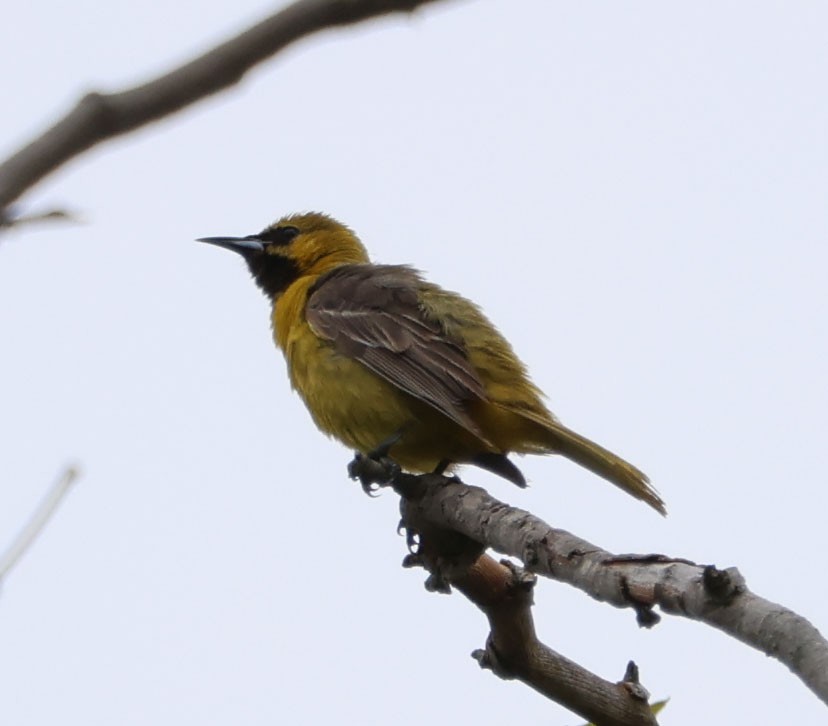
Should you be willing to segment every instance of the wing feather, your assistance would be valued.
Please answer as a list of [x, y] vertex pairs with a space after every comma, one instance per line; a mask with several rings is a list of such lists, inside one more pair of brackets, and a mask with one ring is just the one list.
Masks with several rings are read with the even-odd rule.
[[462, 342], [449, 336], [438, 321], [428, 316], [419, 302], [418, 289], [422, 279], [415, 270], [406, 266], [358, 264], [342, 266], [321, 277], [310, 290], [305, 316], [316, 334], [330, 341], [339, 352], [358, 361], [399, 389], [436, 409], [488, 444], [481, 431], [465, 410], [466, 403], [487, 398], [483, 384], [469, 360]]

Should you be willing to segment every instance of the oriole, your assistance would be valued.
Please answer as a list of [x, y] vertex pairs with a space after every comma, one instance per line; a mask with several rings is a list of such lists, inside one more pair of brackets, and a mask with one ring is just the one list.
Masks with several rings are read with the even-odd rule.
[[372, 264], [365, 248], [352, 230], [323, 213], [288, 215], [257, 234], [241, 237], [212, 237], [200, 239], [242, 254], [257, 284], [272, 301], [272, 325], [276, 344], [284, 352], [292, 386], [300, 394], [319, 429], [364, 454], [398, 435], [389, 455], [408, 471], [425, 472], [467, 462], [494, 472], [523, 487], [525, 477], [507, 457], [507, 453], [562, 454], [665, 514], [664, 503], [642, 472], [614, 454], [562, 425], [543, 404], [541, 391], [530, 381], [525, 367], [507, 341], [474, 303], [423, 279], [418, 271], [406, 265]]

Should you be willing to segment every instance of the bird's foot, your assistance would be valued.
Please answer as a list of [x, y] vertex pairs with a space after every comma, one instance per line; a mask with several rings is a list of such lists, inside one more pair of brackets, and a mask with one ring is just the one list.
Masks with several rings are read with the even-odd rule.
[[351, 479], [359, 480], [364, 492], [370, 496], [375, 496], [379, 489], [392, 483], [401, 471], [399, 465], [392, 459], [388, 457], [374, 458], [369, 454], [364, 454], [355, 451], [355, 457], [348, 465], [348, 473]]
[[388, 454], [393, 445], [398, 442], [402, 434], [398, 432], [381, 443], [374, 449], [365, 454], [355, 451], [355, 456], [348, 466], [348, 473], [351, 479], [359, 480], [364, 492], [370, 496], [375, 496], [379, 489], [394, 482], [401, 472], [401, 468]]

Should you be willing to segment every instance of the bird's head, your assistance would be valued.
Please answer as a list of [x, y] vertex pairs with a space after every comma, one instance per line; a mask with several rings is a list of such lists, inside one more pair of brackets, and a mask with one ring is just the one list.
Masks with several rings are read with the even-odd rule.
[[243, 256], [257, 284], [271, 299], [275, 300], [296, 280], [304, 276], [316, 276], [343, 264], [369, 262], [367, 251], [352, 230], [329, 216], [319, 213], [307, 213], [285, 216], [259, 233], [241, 237], [208, 237], [197, 240], [235, 251]]

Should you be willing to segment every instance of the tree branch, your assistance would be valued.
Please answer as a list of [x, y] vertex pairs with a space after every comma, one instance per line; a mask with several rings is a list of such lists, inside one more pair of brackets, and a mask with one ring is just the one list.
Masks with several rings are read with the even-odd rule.
[[472, 654], [480, 665], [504, 679], [518, 679], [557, 703], [601, 726], [656, 726], [656, 721], [648, 701], [649, 693], [638, 683], [638, 671], [633, 662], [629, 664], [624, 679], [619, 683], [609, 682], [556, 652], [537, 639], [531, 607], [536, 576], [506, 561], [499, 563], [485, 553], [485, 544], [430, 518], [428, 510], [418, 506], [433, 486], [439, 488], [451, 480], [435, 475], [414, 476], [402, 473], [396, 463], [387, 458], [375, 459], [358, 454], [348, 468], [350, 476], [360, 480], [365, 491], [370, 494], [379, 486], [391, 485], [401, 496], [401, 528], [405, 529], [410, 553], [402, 564], [407, 567], [422, 566], [430, 573], [426, 583], [427, 590], [448, 593], [454, 586], [483, 611], [489, 621], [490, 631], [485, 648]]
[[[481, 667], [489, 669], [503, 679], [518, 679], [545, 696], [594, 723], [604, 726], [656, 726], [656, 721], [648, 703], [648, 693], [638, 682], [637, 668], [631, 662], [623, 680], [617, 684], [607, 681], [553, 650], [537, 638], [531, 608], [536, 577], [506, 561], [497, 562], [485, 553], [466, 566], [459, 564], [457, 554], [448, 557], [441, 549], [438, 538], [420, 533], [421, 539], [417, 554], [407, 558], [406, 565], [421, 564], [432, 573], [428, 583], [433, 587], [435, 579], [454, 586], [483, 611], [489, 622], [490, 630], [485, 649], [477, 650], [472, 654]], [[404, 515], [408, 527], [414, 527], [409, 521], [417, 517], [412, 513], [411, 517]]]
[[[614, 555], [564, 530], [555, 529], [531, 513], [510, 506], [490, 496], [485, 490], [437, 475], [395, 474], [389, 483], [403, 499], [404, 516], [429, 532], [444, 530], [472, 541], [481, 553], [486, 547], [520, 559], [529, 571], [578, 587], [596, 600], [634, 609], [640, 626], [651, 627], [661, 619], [653, 609], [657, 604], [664, 612], [704, 622], [782, 662], [808, 686], [824, 703], [828, 704], [828, 642], [805, 617], [750, 592], [737, 568], [719, 569], [661, 555]], [[378, 482], [383, 474], [375, 470]]]
[[395, 12], [409, 12], [436, 0], [299, 0], [226, 42], [176, 69], [139, 86], [114, 94], [89, 93], [63, 118], [0, 165], [0, 211], [7, 206], [44, 177], [92, 146], [171, 114], [198, 100], [236, 84], [252, 68], [296, 41], [319, 31], [360, 22], [367, 19]]
[[59, 478], [50, 489], [29, 520], [14, 540], [0, 556], [0, 584], [26, 551], [30, 548], [37, 536], [41, 533], [70, 488], [77, 478], [78, 470], [74, 467], [69, 467], [64, 470]]

